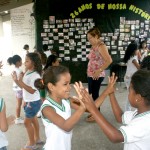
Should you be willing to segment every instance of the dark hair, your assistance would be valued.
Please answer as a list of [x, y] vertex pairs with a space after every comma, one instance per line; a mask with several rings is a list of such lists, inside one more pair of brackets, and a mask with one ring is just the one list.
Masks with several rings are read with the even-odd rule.
[[36, 52], [35, 53], [39, 54], [41, 61], [42, 65], [45, 65], [47, 62], [47, 57], [45, 53], [41, 51], [39, 52], [40, 51]]
[[145, 43], [146, 44], [148, 43], [144, 40], [140, 42], [139, 49], [140, 49], [144, 48], [141, 46]]
[[45, 71], [50, 65], [51, 67], [53, 62], [54, 64], [58, 58], [56, 55], [51, 55], [47, 58], [47, 62], [44, 68]]
[[131, 81], [133, 88], [136, 93], [141, 95], [145, 100], [147, 105], [150, 105], [150, 72], [149, 70], [145, 70], [141, 69], [134, 73], [131, 79]]
[[28, 50], [29, 49], [29, 45], [25, 44], [23, 48], [23, 49]]
[[59, 81], [60, 77], [60, 75], [64, 74], [65, 73], [69, 73], [69, 69], [67, 67], [63, 66], [59, 65], [61, 66], [52, 66], [47, 69], [44, 73], [43, 76], [43, 80], [39, 79], [38, 78], [35, 82], [35, 87], [39, 89], [40, 89], [46, 88], [48, 91], [48, 86], [47, 88], [48, 83], [52, 83], [54, 85]]
[[98, 36], [99, 39], [100, 37], [100, 30], [96, 27], [94, 27], [88, 31], [87, 34], [89, 34], [93, 36], [93, 37]]
[[18, 55], [14, 55], [13, 57], [9, 57], [7, 60], [7, 61], [9, 64], [10, 65], [14, 64], [15, 65], [17, 64], [15, 63], [22, 61], [22, 58]]
[[47, 51], [48, 50], [48, 46], [49, 45], [45, 44], [43, 46], [43, 51]]
[[33, 62], [34, 66], [34, 70], [37, 71], [41, 76], [42, 71], [42, 67], [41, 60], [38, 54], [36, 53], [29, 53], [25, 56], [27, 57]]
[[134, 56], [135, 52], [138, 48], [138, 46], [136, 42], [134, 41], [130, 43], [127, 48], [125, 52], [125, 55], [123, 59], [123, 60], [126, 64], [127, 62], [130, 58]]
[[150, 56], [149, 55], [145, 57], [142, 61], [140, 65], [140, 68], [143, 69], [150, 70]]

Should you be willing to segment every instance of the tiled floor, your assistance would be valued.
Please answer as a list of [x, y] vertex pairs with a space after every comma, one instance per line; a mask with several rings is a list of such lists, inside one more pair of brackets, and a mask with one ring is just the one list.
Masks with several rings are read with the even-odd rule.
[[[87, 115], [87, 113], [85, 113], [82, 117], [78, 124], [75, 127], [73, 131], [72, 146], [72, 150], [119, 150], [123, 149], [123, 145], [122, 143], [118, 144], [114, 144], [110, 142], [96, 123], [89, 123], [85, 122], [85, 119]], [[8, 150], [19, 150], [26, 144], [27, 140], [27, 134], [24, 125], [17, 125], [13, 124], [15, 125], [10, 126], [9, 130], [6, 133], [9, 143]], [[15, 114], [15, 98], [14, 94], [12, 90], [12, 80], [10, 76], [3, 76], [5, 77], [1, 77], [0, 84], [0, 97], [3, 97], [6, 103], [7, 111], [7, 115], [14, 114]], [[109, 122], [111, 122], [117, 128], [121, 125], [117, 123], [116, 122], [111, 109], [108, 98], [107, 98], [101, 108], [101, 111]], [[122, 108], [124, 108], [125, 103], [127, 95], [127, 91], [124, 87], [124, 85], [122, 82], [121, 87], [118, 83], [116, 89], [117, 89], [116, 94], [118, 101]], [[41, 139], [45, 140], [44, 126], [43, 125], [40, 118], [39, 118]], [[101, 91], [105, 88], [106, 88], [106, 86], [102, 86]], [[72, 95], [74, 95], [74, 91], [72, 88]], [[23, 110], [22, 112], [22, 118], [24, 115]], [[87, 86], [87, 83], [83, 85]]]

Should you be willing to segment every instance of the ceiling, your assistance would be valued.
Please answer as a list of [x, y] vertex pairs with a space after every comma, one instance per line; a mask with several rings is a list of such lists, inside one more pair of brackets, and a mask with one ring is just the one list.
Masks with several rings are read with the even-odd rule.
[[9, 14], [10, 10], [11, 9], [25, 5], [33, 2], [35, 0], [0, 0], [0, 16], [4, 16]]

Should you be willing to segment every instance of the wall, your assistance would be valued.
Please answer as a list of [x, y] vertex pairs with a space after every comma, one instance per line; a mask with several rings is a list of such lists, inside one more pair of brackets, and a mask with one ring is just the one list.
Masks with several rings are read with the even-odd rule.
[[31, 50], [32, 52], [35, 45], [35, 21], [33, 17], [31, 16], [29, 16], [33, 13], [32, 6], [33, 8], [33, 3], [13, 9], [11, 9], [10, 14], [11, 20], [12, 38], [12, 44], [13, 54], [17, 54], [22, 55], [23, 47], [26, 44], [28, 44], [30, 48], [30, 52]]
[[[50, 49], [54, 49], [59, 52], [59, 57], [61, 57], [64, 65], [67, 65], [70, 69], [73, 77], [72, 81], [79, 80], [86, 82], [86, 71], [87, 61], [86, 56], [89, 52], [90, 46], [86, 38], [86, 33], [90, 28], [94, 26], [98, 26], [101, 32], [101, 38], [106, 44], [108, 48], [109, 52], [113, 60], [113, 64], [109, 67], [111, 68], [121, 61], [124, 56], [126, 47], [130, 42], [131, 40], [135, 40], [139, 42], [143, 40], [147, 40], [148, 44], [150, 44], [150, 33], [149, 29], [150, 23], [150, 9], [149, 11], [150, 4], [149, 0], [145, 0], [144, 3], [139, 0], [133, 0], [135, 1], [127, 0], [108, 0], [107, 2], [104, 0], [84, 0], [80, 1], [72, 0], [73, 1], [65, 0], [64, 1], [58, 0], [52, 0], [50, 1], [46, 0], [41, 1], [36, 1], [35, 5], [36, 25], [36, 29], [37, 37], [36, 42], [38, 50], [41, 50], [43, 44], [48, 43]], [[74, 43], [73, 45], [70, 43]], [[50, 20], [53, 19], [53, 21]]]

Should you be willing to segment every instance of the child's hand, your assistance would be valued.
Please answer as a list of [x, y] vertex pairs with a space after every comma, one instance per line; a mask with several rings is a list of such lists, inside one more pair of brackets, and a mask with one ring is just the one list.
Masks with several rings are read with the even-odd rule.
[[107, 88], [106, 87], [105, 91], [108, 95], [112, 93], [114, 93], [115, 89], [114, 86], [116, 82], [117, 78], [117, 76], [115, 76], [115, 72], [114, 74], [113, 72], [111, 77], [108, 77], [108, 81], [109, 81]]
[[87, 91], [86, 89], [82, 89], [80, 93], [81, 93], [82, 99], [82, 101], [85, 105], [88, 111], [90, 112], [91, 110], [96, 108], [97, 109], [92, 97]]
[[74, 96], [74, 98], [81, 99], [82, 99], [82, 97], [80, 93], [81, 89], [83, 89], [84, 88], [81, 81], [77, 82], [76, 81], [74, 85], [73, 85], [78, 96], [78, 98]]
[[3, 63], [2, 65], [2, 61], [0, 61], [0, 69], [2, 69]]
[[19, 80], [17, 78], [17, 75], [15, 71], [13, 71], [11, 75], [13, 80], [15, 81]]
[[27, 106], [26, 105], [26, 102], [24, 100], [22, 106], [23, 107]]
[[15, 120], [15, 116], [11, 115], [7, 117], [7, 124], [10, 125], [14, 124]]
[[75, 84], [73, 85], [78, 96], [79, 97], [73, 96], [74, 100], [78, 103], [80, 103], [80, 107], [82, 107], [85, 111], [86, 109], [86, 108], [83, 102], [82, 101], [82, 97], [81, 93], [80, 93], [83, 88], [84, 90], [83, 84], [82, 86], [82, 82], [78, 81], [80, 82], [75, 82]]

